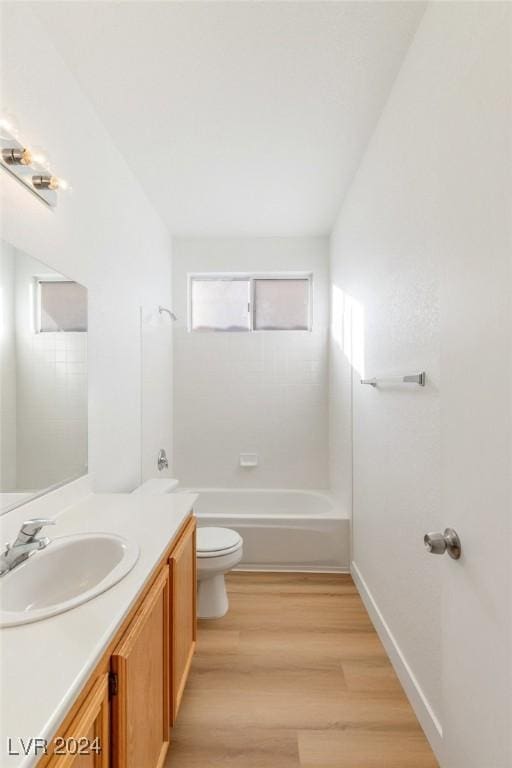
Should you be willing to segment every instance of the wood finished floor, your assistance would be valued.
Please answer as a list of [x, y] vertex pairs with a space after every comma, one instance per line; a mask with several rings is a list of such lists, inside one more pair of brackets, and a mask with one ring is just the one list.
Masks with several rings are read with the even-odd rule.
[[197, 651], [164, 768], [437, 768], [437, 763], [380, 642], [350, 576], [344, 575], [237, 573], [227, 577], [231, 609], [223, 619], [199, 622]]

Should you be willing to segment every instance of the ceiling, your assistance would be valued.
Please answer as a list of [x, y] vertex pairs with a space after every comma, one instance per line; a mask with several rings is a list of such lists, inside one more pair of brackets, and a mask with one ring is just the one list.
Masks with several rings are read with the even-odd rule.
[[30, 4], [151, 200], [173, 234], [205, 236], [299, 236], [328, 234], [425, 8], [425, 3], [404, 2], [39, 2]]

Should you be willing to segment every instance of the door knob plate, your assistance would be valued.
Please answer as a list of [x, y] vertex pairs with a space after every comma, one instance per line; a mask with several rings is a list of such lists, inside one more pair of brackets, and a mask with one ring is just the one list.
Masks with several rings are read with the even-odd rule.
[[449, 555], [452, 559], [459, 559], [461, 556], [461, 543], [458, 535], [454, 529], [450, 528], [446, 528], [444, 532], [444, 536], [447, 543], [447, 551]]

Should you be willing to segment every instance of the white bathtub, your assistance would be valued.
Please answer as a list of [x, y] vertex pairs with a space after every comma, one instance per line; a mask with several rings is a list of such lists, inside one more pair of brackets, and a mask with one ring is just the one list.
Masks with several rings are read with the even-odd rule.
[[327, 492], [292, 490], [251, 490], [204, 488], [186, 488], [199, 494], [199, 498], [194, 507], [199, 526], [211, 525], [231, 528], [239, 532], [244, 540], [244, 554], [239, 570], [345, 571], [349, 568], [349, 519], [336, 505], [332, 497]]

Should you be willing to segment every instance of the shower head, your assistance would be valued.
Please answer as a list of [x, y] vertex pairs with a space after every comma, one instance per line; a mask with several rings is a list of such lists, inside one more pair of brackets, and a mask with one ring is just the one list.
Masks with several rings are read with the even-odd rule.
[[158, 309], [159, 314], [166, 313], [168, 314], [173, 321], [177, 321], [177, 317], [174, 312], [160, 305]]

